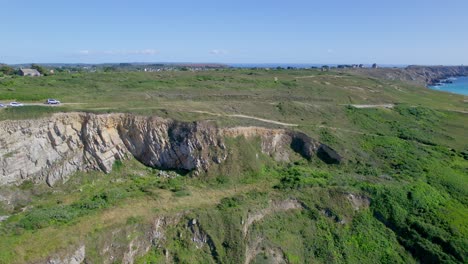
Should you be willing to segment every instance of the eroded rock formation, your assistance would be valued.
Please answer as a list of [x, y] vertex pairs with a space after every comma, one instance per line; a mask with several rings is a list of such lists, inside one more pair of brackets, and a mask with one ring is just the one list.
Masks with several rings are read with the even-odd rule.
[[432, 85], [440, 81], [440, 80], [452, 77], [468, 76], [468, 66], [409, 66], [405, 68], [398, 68], [358, 69], [350, 69], [349, 71], [363, 74], [377, 78], [381, 78], [391, 80], [397, 80], [409, 82], [419, 85]]
[[235, 127], [221, 130], [223, 135], [231, 137], [243, 136], [247, 138], [257, 137], [257, 136], [261, 138], [261, 144], [262, 152], [268, 154], [273, 157], [278, 161], [289, 161], [289, 154], [291, 149], [305, 158], [309, 160], [316, 156], [328, 164], [338, 164], [341, 162], [342, 158], [337, 152], [328, 146], [317, 141], [311, 138], [304, 133], [282, 129], [270, 129], [259, 127]]
[[47, 182], [50, 186], [59, 180], [66, 180], [75, 171], [100, 170], [109, 174], [115, 161], [125, 159], [132, 156], [144, 164], [156, 168], [200, 172], [207, 171], [211, 164], [224, 162], [228, 154], [224, 142], [224, 137], [249, 136], [261, 137], [262, 151], [279, 160], [288, 160], [291, 149], [309, 159], [316, 155], [327, 163], [339, 163], [341, 158], [335, 151], [302, 133], [279, 129], [270, 129], [255, 127], [241, 127], [221, 129], [217, 127], [213, 123], [204, 121], [187, 123], [156, 117], [148, 117], [125, 114], [108, 114], [98, 115], [86, 113], [62, 113], [46, 118], [36, 120], [4, 121], [0, 122], [0, 185], [11, 184], [19, 184], [28, 179], [37, 182]]

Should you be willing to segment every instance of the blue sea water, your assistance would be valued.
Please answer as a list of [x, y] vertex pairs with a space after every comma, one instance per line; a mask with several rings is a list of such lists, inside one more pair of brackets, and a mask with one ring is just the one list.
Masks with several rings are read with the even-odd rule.
[[[323, 64], [311, 63], [228, 63], [229, 66], [237, 68], [273, 68], [280, 67], [284, 68], [291, 67], [302, 69], [305, 69], [313, 67], [321, 67], [325, 65], [332, 67], [336, 67], [340, 64], [333, 64], [327, 63]], [[381, 67], [393, 67], [402, 68], [407, 66], [405, 65], [398, 65], [382, 64]], [[364, 64], [365, 68], [370, 68], [372, 64]], [[349, 65], [354, 63], [343, 63], [343, 65]]]
[[[233, 64], [228, 64], [229, 66], [237, 68], [274, 68], [278, 67], [287, 68], [287, 67], [302, 68], [321, 67], [323, 65], [328, 65], [326, 64], [310, 64], [286, 63], [231, 63]], [[331, 64], [328, 66], [336, 66], [335, 64]]]
[[443, 91], [460, 94], [464, 95], [468, 95], [468, 77], [458, 77], [456, 78], [452, 78], [453, 83], [437, 85], [435, 86], [430, 86], [429, 88], [436, 90]]

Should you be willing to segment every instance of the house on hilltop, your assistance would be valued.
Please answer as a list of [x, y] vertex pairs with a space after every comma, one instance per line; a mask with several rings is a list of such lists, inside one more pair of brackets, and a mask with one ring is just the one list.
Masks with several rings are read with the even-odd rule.
[[20, 69], [19, 71], [19, 75], [24, 76], [30, 76], [34, 77], [37, 76], [41, 76], [40, 72], [35, 69]]

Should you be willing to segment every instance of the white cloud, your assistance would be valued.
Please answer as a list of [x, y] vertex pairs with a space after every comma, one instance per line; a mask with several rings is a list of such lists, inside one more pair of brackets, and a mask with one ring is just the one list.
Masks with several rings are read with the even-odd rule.
[[151, 56], [155, 55], [159, 53], [159, 51], [154, 49], [143, 49], [141, 50], [110, 50], [98, 51], [82, 50], [78, 52], [79, 54], [84, 55], [146, 55]]
[[220, 49], [214, 49], [209, 52], [209, 53], [213, 55], [224, 55], [230, 53], [226, 50]]
[[150, 55], [154, 55], [158, 53], [159, 53], [159, 51], [152, 49], [145, 49], [140, 51], [139, 50], [139, 54]]

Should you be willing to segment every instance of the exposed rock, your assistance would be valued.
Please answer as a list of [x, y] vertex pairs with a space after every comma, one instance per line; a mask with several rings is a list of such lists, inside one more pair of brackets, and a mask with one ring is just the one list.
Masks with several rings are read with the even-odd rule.
[[332, 210], [329, 208], [325, 208], [320, 210], [320, 213], [336, 222], [336, 223], [345, 224], [347, 221], [341, 216], [337, 214]]
[[[185, 213], [179, 213], [172, 216], [159, 216], [154, 219], [151, 226], [146, 225], [131, 227], [126, 227], [122, 229], [118, 229], [112, 232], [112, 238], [105, 241], [105, 251], [103, 251], [103, 263], [116, 263], [133, 264], [136, 258], [144, 255], [149, 252], [151, 248], [162, 248], [166, 241], [166, 237], [165, 233], [168, 228], [177, 225], [182, 219]], [[117, 243], [119, 237], [134, 238], [129, 242], [125, 243]], [[166, 256], [170, 255], [168, 251], [164, 250]]]
[[188, 223], [187, 227], [189, 228], [193, 235], [192, 240], [195, 244], [198, 249], [202, 248], [203, 246], [207, 244], [208, 238], [207, 234], [204, 232], [202, 230], [199, 226], [196, 220], [197, 219], [193, 219]]
[[31, 179], [36, 182], [44, 181], [51, 185], [60, 180], [66, 180], [69, 175], [80, 170], [99, 170], [109, 173], [115, 161], [123, 159], [131, 155], [146, 165], [163, 169], [205, 171], [213, 160], [222, 161], [226, 156], [225, 148], [215, 126], [206, 122], [190, 123], [181, 123], [166, 119], [119, 114], [101, 115], [78, 113], [68, 113], [66, 114], [57, 114], [49, 118], [34, 120], [0, 122], [0, 141], [3, 145], [0, 149], [0, 185], [11, 184], [19, 184], [25, 180]]
[[12, 212], [16, 209], [18, 209], [25, 206], [31, 202], [31, 198], [32, 194], [28, 191], [19, 191], [9, 188], [1, 188], [0, 191], [0, 206], [7, 210], [7, 211]]
[[151, 245], [147, 243], [147, 240], [143, 240], [138, 237], [132, 240], [131, 240], [123, 256], [122, 263], [127, 264], [133, 264], [136, 257], [142, 254], [140, 253], [143, 252], [145, 253], [148, 252], [151, 246]]
[[132, 156], [144, 164], [155, 168], [187, 171], [193, 171], [195, 175], [208, 170], [211, 164], [224, 162], [228, 152], [224, 144], [224, 137], [243, 136], [248, 137], [257, 136], [261, 138], [261, 147], [263, 152], [269, 154], [277, 160], [289, 161], [289, 153], [291, 148], [309, 160], [314, 154], [327, 163], [339, 163], [342, 159], [334, 150], [312, 139], [303, 133], [280, 129], [269, 129], [257, 127], [242, 127], [219, 129], [213, 123], [204, 121], [187, 123], [156, 117], [147, 117], [124, 114], [111, 114], [99, 115], [83, 113], [64, 113], [37, 120], [5, 121], [0, 122], [0, 185], [19, 184], [26, 180], [37, 182], [45, 182], [51, 186], [58, 181], [66, 181], [71, 174], [77, 171], [98, 170], [109, 173], [116, 160], [122, 160]]
[[174, 226], [178, 224], [181, 220], [184, 215], [183, 213], [180, 213], [176, 215], [171, 217], [167, 216], [161, 216], [154, 219], [151, 230], [150, 235], [151, 239], [150, 240], [151, 243], [154, 247], [159, 248], [162, 246], [165, 241], [166, 237], [165, 236], [165, 229], [170, 226]]
[[[250, 226], [254, 223], [260, 221], [265, 217], [272, 214], [280, 212], [284, 212], [289, 210], [300, 209], [304, 208], [303, 204], [296, 200], [288, 199], [289, 200], [277, 201], [271, 201], [267, 207], [258, 211], [250, 213], [247, 217], [246, 221], [243, 221], [243, 234], [246, 239], [249, 231]], [[245, 252], [245, 264], [252, 263], [257, 256], [261, 253], [268, 259], [268, 263], [287, 263], [284, 253], [280, 248], [262, 245], [264, 239], [261, 237], [257, 237], [247, 242]]]
[[262, 152], [273, 157], [278, 161], [289, 161], [289, 150], [291, 149], [305, 158], [311, 160], [315, 155], [325, 162], [331, 164], [338, 164], [342, 161], [342, 157], [335, 151], [329, 147], [311, 138], [304, 133], [281, 129], [270, 129], [258, 127], [236, 127], [222, 130], [223, 135], [231, 137], [243, 136], [247, 138], [255, 137], [257, 136], [261, 138]]
[[46, 263], [49, 264], [80, 264], [84, 262], [85, 258], [85, 247], [86, 246], [82, 245], [75, 251], [70, 255], [69, 256], [61, 257], [53, 257], [49, 259]]
[[[144, 224], [128, 225], [124, 227], [120, 227], [108, 231], [107, 235], [100, 236], [93, 244], [96, 244], [96, 248], [99, 253], [99, 263], [119, 263], [132, 264], [137, 257], [147, 254], [151, 248], [161, 249], [166, 257], [166, 263], [171, 263], [170, 258], [170, 254], [168, 250], [164, 248], [166, 241], [166, 233], [167, 229], [176, 226], [184, 220], [187, 212], [182, 212], [174, 215], [160, 216], [155, 217], [150, 225]], [[211, 251], [216, 252], [214, 244], [209, 235], [204, 232], [197, 222], [189, 221], [187, 227], [192, 233], [195, 239], [193, 241], [196, 247], [201, 249], [205, 244], [209, 246]], [[84, 250], [84, 245], [79, 250], [67, 257], [58, 257], [52, 256], [45, 262], [49, 264], [68, 263], [82, 263], [86, 258]], [[73, 260], [81, 260], [81, 262], [68, 262]]]
[[350, 71], [370, 76], [377, 78], [382, 78], [392, 80], [398, 80], [405, 81], [413, 83], [420, 85], [431, 85], [436, 83], [441, 80], [446, 79], [452, 77], [464, 76], [468, 76], [468, 66], [409, 66], [405, 68], [389, 68], [367, 69], [350, 69]]
[[212, 256], [216, 261], [217, 263], [221, 262], [219, 260], [219, 255], [216, 248], [215, 244], [210, 235], [206, 233], [197, 221], [196, 219], [193, 219], [188, 222], [187, 227], [191, 232], [192, 234], [192, 242], [196, 244], [195, 245], [197, 249], [202, 249], [205, 245], [209, 247], [210, 252]]
[[318, 157], [326, 163], [331, 164], [337, 164], [341, 163], [342, 159], [342, 158], [336, 151], [332, 149], [329, 146], [322, 144], [321, 143], [316, 151]]
[[207, 170], [213, 161], [221, 161], [225, 159], [226, 153], [224, 145], [217, 132], [217, 128], [211, 123], [206, 122], [186, 123], [171, 121], [155, 117], [144, 119], [126, 118], [124, 122], [118, 126], [119, 133], [125, 145], [132, 155], [134, 156], [145, 165], [165, 169], [173, 169], [189, 171], [196, 170], [196, 171]]
[[[175, 226], [181, 221], [185, 214], [184, 212], [169, 216], [156, 216], [150, 225], [145, 224], [143, 225], [129, 225], [109, 231], [109, 235], [99, 237], [97, 243], [102, 263], [119, 263], [132, 264], [138, 256], [145, 255], [152, 248], [163, 248], [166, 241], [166, 230], [170, 227]], [[167, 255], [169, 253], [165, 251]]]
[[254, 263], [258, 263], [254, 260], [262, 253], [262, 263], [279, 264], [284, 264], [288, 263], [287, 258], [282, 249], [278, 247], [274, 247], [263, 245], [264, 239], [260, 237], [254, 240], [254, 241], [247, 244], [245, 252], [245, 259], [244, 264]]
[[361, 209], [365, 209], [369, 208], [370, 204], [370, 198], [366, 196], [361, 195], [357, 195], [350, 193], [345, 197], [349, 200], [355, 211], [359, 211]]
[[247, 236], [248, 231], [250, 226], [255, 222], [259, 221], [269, 214], [272, 214], [278, 212], [286, 211], [294, 209], [302, 209], [303, 207], [301, 203], [299, 201], [290, 199], [290, 200], [279, 201], [275, 201], [271, 202], [269, 206], [266, 208], [259, 210], [248, 215], [246, 220], [243, 225], [243, 231], [244, 237]]
[[291, 142], [291, 138], [288, 134], [287, 130], [281, 129], [270, 129], [259, 127], [234, 127], [220, 130], [223, 136], [230, 137], [237, 137], [242, 136], [249, 139], [255, 137], [261, 137], [261, 148], [262, 152], [271, 156], [277, 161], [289, 161], [289, 151]]

